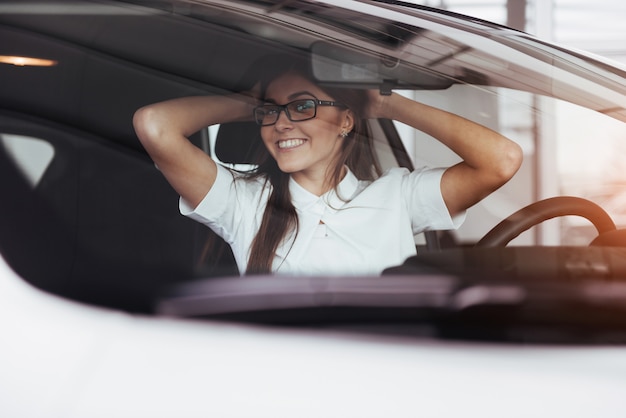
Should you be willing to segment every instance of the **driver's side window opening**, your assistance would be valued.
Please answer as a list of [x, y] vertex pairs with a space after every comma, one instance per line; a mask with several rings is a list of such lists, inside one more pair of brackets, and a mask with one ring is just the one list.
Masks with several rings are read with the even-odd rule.
[[[520, 208], [536, 200], [535, 153], [532, 97], [531, 93], [488, 87], [456, 84], [445, 90], [413, 91], [402, 91], [405, 95], [429, 105], [440, 108], [474, 121], [501, 133], [519, 144], [524, 149], [524, 163], [512, 180], [500, 189], [469, 209], [467, 221], [456, 231], [447, 231], [446, 235], [454, 242], [461, 245], [472, 245], [485, 235], [496, 224]], [[438, 141], [427, 135], [394, 121], [397, 127], [404, 144], [412, 158], [415, 166], [448, 167], [459, 162], [460, 158]], [[537, 241], [533, 234], [527, 233], [516, 239], [512, 244], [523, 245], [531, 245]]]
[[[609, 213], [618, 228], [626, 226], [626, 177], [623, 160], [619, 157], [626, 151], [626, 124], [613, 118], [570, 103], [560, 101], [555, 103], [556, 117], [557, 152], [554, 157], [560, 181], [560, 194], [580, 196], [595, 202]], [[594, 226], [581, 217], [570, 217], [563, 220], [563, 233], [566, 240], [579, 244], [586, 244], [595, 234]]]
[[[469, 210], [467, 222], [457, 231], [452, 231], [455, 241], [461, 244], [472, 244], [508, 215], [536, 200], [559, 195], [568, 195], [586, 198], [605, 208], [619, 228], [626, 226], [626, 178], [616, 151], [625, 147], [626, 124], [603, 114], [560, 100], [511, 89], [455, 85], [445, 90], [423, 91], [409, 91], [403, 92], [428, 104], [448, 110], [496, 130], [518, 143], [524, 149], [524, 162], [520, 170], [510, 182]], [[548, 221], [520, 235], [511, 245], [587, 245], [595, 235], [595, 229], [586, 219], [570, 216]], [[430, 137], [397, 123], [400, 135], [416, 166], [425, 165], [448, 166], [457, 162], [459, 158]], [[598, 184], [605, 184], [601, 189]]]

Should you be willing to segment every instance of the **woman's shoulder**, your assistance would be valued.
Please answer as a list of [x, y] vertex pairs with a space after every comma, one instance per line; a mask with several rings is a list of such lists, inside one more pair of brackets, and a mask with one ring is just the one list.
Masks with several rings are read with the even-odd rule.
[[433, 188], [437, 189], [442, 175], [445, 168], [433, 168], [425, 166], [412, 170], [402, 167], [395, 167], [385, 170], [381, 176], [372, 181], [360, 181], [359, 186], [360, 192], [367, 191], [376, 193], [391, 194], [395, 191], [401, 194], [414, 191]]
[[[394, 167], [386, 169], [377, 179], [370, 182], [372, 184], [378, 184], [394, 182], [400, 182], [406, 177], [411, 175], [412, 171], [407, 168], [403, 167]], [[418, 172], [423, 169], [417, 169]]]
[[367, 180], [359, 179], [357, 188], [356, 189], [355, 197], [359, 195], [363, 197], [369, 196], [373, 194], [379, 195], [381, 194], [385, 195], [394, 194], [393, 190], [395, 189], [399, 190], [402, 183], [403, 178], [411, 172], [407, 169], [402, 167], [395, 167], [385, 170], [378, 178], [371, 180]]
[[181, 213], [187, 216], [197, 214], [205, 219], [216, 219], [227, 211], [232, 211], [241, 210], [245, 211], [255, 209], [266, 202], [270, 189], [269, 181], [265, 181], [264, 176], [251, 176], [239, 171], [217, 164], [218, 172], [214, 184], [200, 203], [195, 209], [187, 206], [181, 199]]

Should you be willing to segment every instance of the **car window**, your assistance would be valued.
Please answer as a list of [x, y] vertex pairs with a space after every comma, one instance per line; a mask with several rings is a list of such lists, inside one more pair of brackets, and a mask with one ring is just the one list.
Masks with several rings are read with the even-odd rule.
[[216, 142], [218, 133], [220, 128], [220, 124], [216, 124], [206, 128], [207, 138], [208, 136], [208, 144], [204, 145], [203, 149], [218, 163], [229, 168], [239, 171], [249, 171], [254, 169], [256, 165], [250, 164], [234, 163], [230, 163], [221, 161], [216, 151]]
[[12, 228], [1, 237], [0, 247], [12, 246], [12, 254], [3, 254], [11, 266], [30, 283], [43, 289], [100, 305], [116, 306], [133, 311], [147, 311], [154, 288], [168, 282], [188, 279], [194, 276], [213, 274], [223, 269], [221, 254], [228, 256], [211, 237], [210, 230], [181, 216], [177, 208], [177, 196], [151, 161], [131, 148], [106, 143], [102, 138], [61, 125], [52, 128], [43, 123], [10, 118], [5, 116], [1, 126], [12, 126], [0, 135], [0, 154], [8, 158], [23, 177], [22, 181], [12, 178], [11, 205], [5, 205], [3, 214], [11, 220]]
[[[585, 108], [562, 101], [554, 101], [556, 148], [556, 164], [558, 172], [559, 189], [563, 195], [581, 196], [597, 203], [609, 213], [618, 227], [626, 227], [626, 177], [623, 167], [623, 156], [626, 151], [626, 125], [621, 122], [598, 112], [592, 112]], [[568, 217], [563, 220], [562, 228], [563, 240], [574, 244], [586, 244], [595, 234], [594, 227], [580, 218]]]
[[[443, 90], [402, 91], [409, 97], [462, 116], [499, 132], [518, 143], [524, 149], [524, 163], [514, 178], [497, 191], [468, 210], [468, 221], [457, 230], [445, 233], [458, 244], [473, 244], [500, 221], [518, 209], [532, 202], [536, 196], [535, 184], [536, 180], [533, 165], [533, 141], [532, 94], [508, 89], [459, 84]], [[413, 161], [415, 166], [447, 167], [460, 162], [460, 158], [434, 138], [398, 122], [394, 122]], [[514, 244], [526, 245], [537, 242], [532, 231], [516, 239]]]
[[[457, 242], [474, 243], [502, 219], [535, 200], [558, 195], [580, 196], [595, 202], [606, 209], [619, 227], [626, 225], [624, 206], [626, 195], [623, 190], [626, 179], [621, 168], [620, 150], [626, 150], [623, 140], [626, 136], [626, 124], [599, 112], [561, 100], [518, 90], [494, 87], [478, 87], [465, 84], [453, 86], [445, 90], [418, 91], [406, 90], [403, 94], [460, 115], [496, 130], [518, 143], [524, 149], [524, 162], [521, 169], [510, 182], [469, 210], [468, 221], [459, 230], [451, 232]], [[514, 240], [511, 245], [547, 244], [552, 245], [587, 245], [595, 236], [597, 231], [589, 221], [581, 217], [567, 216], [545, 222]], [[449, 166], [461, 160], [436, 140], [401, 123], [394, 121], [415, 166]]]
[[48, 142], [42, 139], [27, 136], [4, 133], [0, 133], [0, 143], [32, 187], [36, 187], [39, 183], [54, 157], [55, 151], [52, 145]]
[[[241, 81], [258, 59], [280, 53], [304, 54], [347, 61], [335, 68], [361, 71], [330, 71], [321, 82], [345, 88], [392, 90], [490, 127], [515, 141], [524, 151], [524, 162], [518, 173], [505, 186], [468, 210], [466, 222], [456, 231], [437, 231], [438, 237], [449, 246], [470, 247], [507, 216], [532, 202], [558, 195], [584, 196], [606, 208], [619, 226], [626, 225], [624, 178], [620, 155], [624, 149], [624, 89], [621, 75], [582, 56], [568, 54], [511, 31], [500, 32], [496, 27], [430, 11], [405, 8], [385, 2], [384, 15], [369, 15], [358, 8], [366, 3], [327, 7], [313, 2], [180, 2], [159, 1], [113, 2], [106, 12], [86, 1], [83, 25], [75, 25], [75, 14], [0, 13], [2, 37], [24, 47], [24, 54], [45, 51], [58, 65], [42, 68], [0, 67], [5, 84], [1, 90], [2, 114], [9, 122], [0, 129], [0, 144], [28, 181], [27, 186], [40, 200], [18, 211], [25, 238], [19, 238], [25, 263], [32, 257], [29, 243], [62, 230], [68, 245], [50, 245], [37, 252], [36, 272], [18, 270], [27, 279], [55, 276], [79, 300], [131, 310], [148, 311], [152, 293], [173, 282], [221, 274], [236, 275], [235, 266], [229, 258], [223, 267], [210, 229], [179, 214], [178, 197], [148, 157], [133, 128], [133, 115], [138, 108], [172, 98], [239, 91]], [[460, 159], [439, 142], [413, 128], [383, 120], [371, 120], [375, 154], [383, 169], [406, 165], [409, 156], [413, 166], [448, 167]], [[593, 226], [585, 219], [568, 216], [545, 222], [521, 234], [511, 245], [586, 245], [596, 235]], [[191, 141], [221, 163], [239, 171], [253, 167], [219, 159], [215, 141], [224, 125], [215, 125], [194, 136]], [[49, 222], [32, 225], [39, 212], [46, 212]], [[43, 256], [64, 262], [60, 268], [39, 260]], [[421, 233], [415, 239], [421, 251], [428, 241]], [[18, 249], [14, 235], [1, 238]], [[395, 127], [404, 147], [399, 146], [390, 125]], [[16, 118], [25, 129], [10, 130]], [[368, 81], [370, 67], [381, 72]], [[565, 99], [588, 107], [571, 105]]]

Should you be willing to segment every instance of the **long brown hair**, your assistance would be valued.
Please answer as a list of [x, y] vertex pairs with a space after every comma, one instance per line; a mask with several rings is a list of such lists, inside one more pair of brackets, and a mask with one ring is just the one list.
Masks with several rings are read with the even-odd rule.
[[[246, 274], [261, 274], [270, 273], [277, 248], [284, 239], [294, 240], [298, 232], [298, 217], [289, 192], [289, 174], [282, 172], [265, 147], [262, 146], [257, 157], [257, 167], [249, 176], [256, 178], [262, 176], [271, 186], [271, 193], [264, 212], [259, 230], [252, 243]], [[381, 169], [374, 155], [371, 134], [367, 122], [363, 117], [367, 99], [366, 90], [360, 90], [321, 86], [317, 85], [335, 100], [345, 104], [354, 114], [354, 128], [342, 142], [342, 149], [329, 176], [332, 187], [336, 188], [341, 180], [343, 167], [347, 166], [359, 180], [372, 180], [381, 174]], [[311, 65], [299, 57], [287, 56], [278, 56], [265, 60], [265, 65], [260, 65], [258, 74], [261, 84], [261, 97], [264, 97], [268, 84], [277, 77], [289, 72], [294, 72], [317, 84], [309, 69]]]

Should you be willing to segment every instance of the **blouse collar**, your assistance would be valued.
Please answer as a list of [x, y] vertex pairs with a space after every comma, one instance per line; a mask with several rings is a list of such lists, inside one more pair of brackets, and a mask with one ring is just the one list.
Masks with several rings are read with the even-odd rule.
[[322, 201], [328, 206], [332, 208], [339, 208], [352, 199], [357, 191], [359, 182], [355, 175], [346, 166], [346, 174], [337, 187], [332, 189], [321, 196], [317, 196], [302, 187], [291, 176], [289, 183], [289, 187], [291, 195], [292, 201], [295, 207], [303, 209]]

